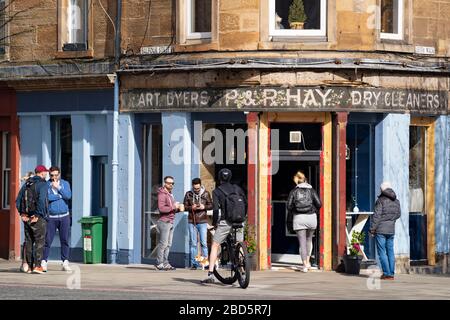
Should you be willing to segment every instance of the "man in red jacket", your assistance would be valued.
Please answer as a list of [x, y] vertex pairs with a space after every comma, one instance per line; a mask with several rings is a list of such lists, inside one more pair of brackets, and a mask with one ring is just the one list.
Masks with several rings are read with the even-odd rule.
[[173, 236], [175, 212], [184, 211], [184, 205], [176, 202], [172, 193], [174, 185], [174, 179], [170, 176], [166, 176], [164, 179], [164, 186], [158, 190], [158, 208], [160, 213], [160, 217], [157, 223], [157, 228], [160, 234], [159, 242], [157, 248], [157, 262], [155, 266], [158, 270], [175, 270], [176, 268], [170, 265], [168, 258]]

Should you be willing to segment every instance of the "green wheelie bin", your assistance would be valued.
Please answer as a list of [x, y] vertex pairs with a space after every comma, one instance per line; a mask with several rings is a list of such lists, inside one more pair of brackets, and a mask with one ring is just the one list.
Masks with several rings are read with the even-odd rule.
[[84, 264], [106, 263], [106, 231], [107, 227], [106, 222], [106, 217], [100, 216], [90, 216], [81, 218], [79, 221], [82, 225], [83, 249]]

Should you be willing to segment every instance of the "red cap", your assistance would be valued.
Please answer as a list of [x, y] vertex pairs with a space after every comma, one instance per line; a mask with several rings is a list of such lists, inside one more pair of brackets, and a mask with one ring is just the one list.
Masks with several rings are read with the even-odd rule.
[[48, 172], [48, 169], [43, 165], [39, 165], [35, 168], [35, 172], [36, 174], [42, 172]]

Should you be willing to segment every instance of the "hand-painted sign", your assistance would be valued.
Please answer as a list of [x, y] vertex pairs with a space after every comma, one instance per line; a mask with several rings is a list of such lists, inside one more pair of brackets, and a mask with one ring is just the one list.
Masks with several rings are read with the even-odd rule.
[[121, 112], [130, 112], [175, 111], [309, 111], [362, 111], [385, 112], [408, 112], [430, 114], [439, 114], [447, 112], [447, 91], [432, 91], [404, 89], [353, 88], [349, 87], [298, 87], [288, 88], [259, 87], [255, 88], [196, 89], [151, 90], [147, 89], [135, 89], [123, 92], [121, 98]]

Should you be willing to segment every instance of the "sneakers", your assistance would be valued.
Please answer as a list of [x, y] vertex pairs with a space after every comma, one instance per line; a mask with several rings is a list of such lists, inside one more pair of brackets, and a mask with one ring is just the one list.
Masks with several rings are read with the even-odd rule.
[[69, 261], [68, 260], [64, 260], [62, 266], [62, 270], [68, 272], [72, 271], [72, 270], [69, 265]]
[[155, 268], [158, 270], [165, 270], [164, 265], [165, 264], [160, 263], [162, 264], [155, 265]]
[[308, 267], [304, 267], [300, 269], [301, 272], [306, 273], [308, 272]]
[[380, 279], [387, 280], [394, 280], [394, 276], [390, 276], [386, 275], [383, 274], [380, 278]]
[[202, 284], [215, 283], [215, 280], [214, 275], [209, 275], [207, 278], [201, 281]]
[[168, 263], [166, 264], [165, 264], [163, 268], [168, 271], [176, 270], [176, 268], [172, 266]]
[[191, 266], [190, 270], [197, 270], [197, 266], [193, 265], [194, 266]]
[[48, 265], [47, 261], [43, 260], [41, 262], [41, 266], [44, 272], [47, 272], [48, 266]]
[[33, 269], [33, 273], [42, 274], [44, 273], [44, 271], [41, 265], [40, 267], [36, 267]]
[[32, 272], [31, 269], [27, 263], [23, 263], [22, 265], [21, 263], [20, 270], [20, 271], [25, 273], [30, 274]]

